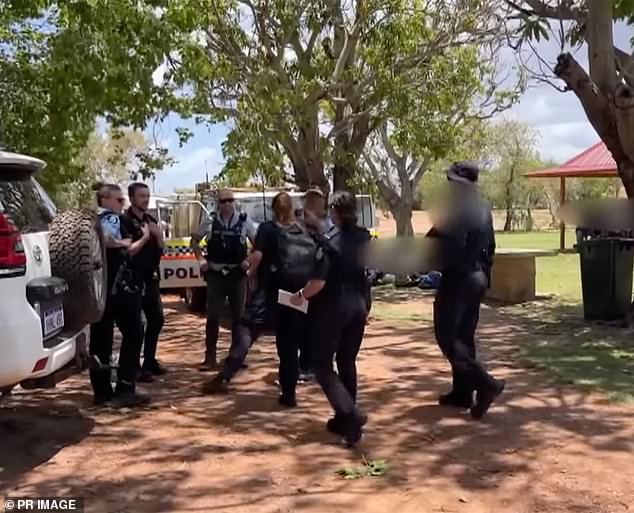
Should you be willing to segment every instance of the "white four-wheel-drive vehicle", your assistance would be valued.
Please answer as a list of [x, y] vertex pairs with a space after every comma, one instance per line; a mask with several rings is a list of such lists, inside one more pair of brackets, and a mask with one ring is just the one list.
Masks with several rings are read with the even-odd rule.
[[45, 169], [44, 161], [15, 153], [0, 151], [0, 392], [7, 393], [18, 383], [24, 388], [48, 388], [85, 366], [90, 325], [101, 318], [105, 305], [106, 270], [103, 238], [96, 213], [86, 210], [74, 210], [58, 212], [54, 204], [33, 176]]

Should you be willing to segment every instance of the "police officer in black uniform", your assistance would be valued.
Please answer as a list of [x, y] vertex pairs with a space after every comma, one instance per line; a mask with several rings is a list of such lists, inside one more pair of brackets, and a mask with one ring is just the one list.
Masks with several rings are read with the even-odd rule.
[[[105, 311], [101, 320], [91, 326], [90, 351], [91, 363], [90, 378], [94, 394], [94, 405], [103, 405], [114, 399], [117, 405], [126, 406], [134, 406], [146, 404], [150, 398], [136, 392], [135, 386], [142, 340], [141, 304], [142, 283], [130, 268], [130, 258], [141, 251], [150, 238], [150, 229], [144, 224], [141, 228], [141, 237], [133, 242], [130, 234], [125, 231], [121, 216], [125, 201], [120, 187], [116, 185], [101, 185], [97, 191], [98, 212], [107, 250], [108, 280], [106, 286], [107, 297]], [[111, 384], [110, 360], [112, 353], [115, 322], [122, 335], [117, 376], [117, 384], [114, 392]]]
[[[326, 224], [326, 197], [320, 189], [312, 188], [307, 191], [303, 197], [303, 207], [302, 211], [304, 228], [320, 243], [323, 243]], [[300, 374], [299, 379], [304, 382], [313, 380], [313, 373], [311, 367], [310, 343], [308, 317], [306, 318], [302, 330], [304, 336], [300, 339], [299, 346], [299, 362]]]
[[144, 338], [143, 362], [139, 382], [152, 382], [153, 376], [164, 375], [166, 370], [157, 359], [156, 355], [159, 336], [164, 324], [164, 313], [159, 286], [160, 280], [159, 268], [164, 246], [164, 241], [162, 233], [157, 221], [147, 212], [150, 199], [150, 189], [145, 183], [133, 183], [128, 188], [130, 206], [123, 218], [125, 229], [132, 234], [133, 240], [139, 240], [142, 236], [142, 225], [147, 225], [150, 232], [150, 239], [140, 251], [132, 257], [131, 265], [135, 272], [141, 277], [144, 287], [142, 301], [142, 308], [145, 315], [146, 323]]
[[[204, 360], [198, 370], [209, 371], [217, 368], [217, 346], [220, 320], [226, 299], [229, 301], [232, 325], [232, 346], [241, 346], [241, 337], [245, 336], [242, 321], [245, 302], [246, 286], [246, 272], [249, 267], [247, 239], [254, 241], [256, 232], [254, 225], [247, 215], [236, 211], [234, 194], [229, 190], [223, 189], [217, 193], [217, 211], [212, 214], [211, 218], [204, 221], [192, 236], [192, 248], [200, 263], [202, 273], [206, 276], [207, 290], [206, 350]], [[207, 253], [204, 258], [199, 242], [205, 237], [207, 241]]]
[[[505, 383], [492, 377], [483, 367], [476, 357], [475, 332], [479, 317], [480, 304], [490, 283], [490, 275], [495, 249], [495, 239], [490, 205], [480, 196], [477, 187], [479, 168], [475, 162], [466, 161], [453, 164], [447, 172], [450, 188], [450, 208], [445, 218], [436, 223], [427, 235], [437, 244], [438, 268], [443, 274], [437, 291], [434, 306], [435, 335], [440, 349], [451, 364], [453, 379], [453, 389], [448, 393], [439, 397], [439, 404], [469, 409], [473, 418], [478, 419], [484, 416], [495, 399], [502, 393]], [[473, 405], [473, 391], [476, 391], [476, 401]]]
[[[356, 360], [363, 338], [368, 313], [366, 300], [368, 283], [364, 265], [367, 246], [371, 238], [369, 232], [357, 225], [356, 197], [348, 192], [335, 192], [331, 201], [332, 215], [334, 226], [325, 236], [329, 244], [326, 251], [329, 262], [327, 275], [312, 280], [292, 299], [298, 302], [304, 299], [309, 301], [311, 367], [336, 415], [327, 422], [327, 428], [332, 432], [342, 436], [352, 445], [362, 437], [362, 428], [368, 418], [356, 407], [357, 391], [357, 377]], [[333, 368], [333, 359], [337, 362], [337, 374]]]

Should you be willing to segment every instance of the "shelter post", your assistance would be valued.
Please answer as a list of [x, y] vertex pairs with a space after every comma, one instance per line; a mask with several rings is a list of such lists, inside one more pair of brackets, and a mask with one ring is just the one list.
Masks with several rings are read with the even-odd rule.
[[[560, 211], [563, 206], [566, 200], [566, 179], [563, 175], [560, 178]], [[564, 221], [560, 218], [560, 250], [564, 251], [565, 247], [565, 236], [566, 226]]]

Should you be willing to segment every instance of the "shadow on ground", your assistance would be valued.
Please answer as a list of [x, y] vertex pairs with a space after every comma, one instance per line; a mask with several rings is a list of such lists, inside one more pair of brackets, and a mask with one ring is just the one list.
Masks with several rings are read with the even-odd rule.
[[[89, 410], [90, 395], [86, 375], [72, 380], [58, 390], [37, 394], [18, 394], [1, 406], [0, 429], [3, 490], [21, 489], [41, 496], [61, 494], [84, 495], [92, 502], [91, 511], [117, 511], [116, 506], [134, 504], [134, 511], [335, 511], [370, 500], [370, 496], [430, 489], [430, 501], [439, 488], [465, 492], [507, 493], [496, 504], [513, 501], [520, 484], [526, 497], [537, 502], [543, 476], [543, 455], [570, 452], [569, 459], [632, 453], [632, 411], [618, 408], [607, 413], [591, 395], [571, 390], [534, 369], [526, 369], [516, 356], [527, 339], [551, 341], [558, 337], [556, 317], [567, 314], [564, 310], [551, 316], [532, 310], [483, 308], [481, 338], [482, 355], [495, 374], [509, 379], [503, 402], [483, 422], [473, 422], [466, 413], [436, 406], [436, 396], [447, 388], [451, 376], [434, 343], [430, 323], [407, 327], [384, 319], [370, 323], [360, 358], [360, 405], [371, 415], [366, 438], [357, 451], [348, 451], [323, 428], [330, 409], [316, 384], [301, 385], [298, 394], [300, 406], [292, 412], [277, 405], [275, 348], [270, 338], [259, 339], [249, 357], [250, 368], [236, 377], [231, 395], [216, 397], [200, 396], [200, 386], [208, 376], [195, 370], [203, 351], [204, 318], [185, 314], [183, 305], [173, 297], [164, 301], [168, 320], [160, 352], [171, 372], [149, 387], [154, 397], [153, 406], [142, 411]], [[365, 458], [386, 458], [392, 468], [386, 478], [350, 483], [333, 476], [339, 467], [358, 466], [363, 454]], [[598, 509], [585, 509], [586, 497], [571, 495], [570, 510], [589, 513]], [[592, 340], [580, 323], [566, 335], [572, 341]], [[400, 292], [394, 296], [375, 296], [376, 304], [405, 301]], [[430, 311], [429, 295], [422, 294], [420, 309]], [[227, 333], [222, 334], [221, 348], [227, 349]], [[610, 479], [610, 468], [602, 478]], [[59, 459], [62, 450], [68, 461]]]

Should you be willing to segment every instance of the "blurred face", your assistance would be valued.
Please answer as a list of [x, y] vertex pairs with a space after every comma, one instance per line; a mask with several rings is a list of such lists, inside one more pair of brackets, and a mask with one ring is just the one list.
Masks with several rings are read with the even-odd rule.
[[218, 209], [222, 216], [229, 216], [234, 212], [235, 204], [235, 199], [231, 191], [223, 190], [218, 193], [217, 202], [218, 200]]
[[150, 192], [149, 188], [142, 187], [144, 188], [137, 188], [134, 193], [133, 197], [130, 197], [130, 201], [132, 206], [144, 212], [148, 210], [150, 198]]
[[325, 217], [325, 200], [322, 196], [316, 195], [310, 195], [305, 198], [303, 204], [304, 211], [320, 219]]
[[122, 214], [125, 203], [125, 199], [122, 191], [111, 190], [107, 192], [106, 196], [103, 197], [102, 202], [102, 206], [110, 210], [115, 213]]
[[282, 223], [289, 223], [293, 221], [294, 217], [294, 206], [291, 198], [287, 193], [281, 193], [275, 197], [272, 206], [274, 213], [276, 221]]

